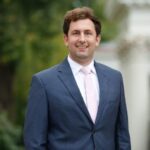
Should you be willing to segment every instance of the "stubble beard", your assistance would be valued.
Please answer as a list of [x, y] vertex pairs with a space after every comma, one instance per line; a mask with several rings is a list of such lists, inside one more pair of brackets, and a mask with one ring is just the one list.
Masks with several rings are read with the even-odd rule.
[[86, 64], [90, 63], [93, 58], [93, 54], [91, 57], [88, 52], [89, 51], [84, 51], [86, 52], [77, 52], [76, 55], [78, 57], [76, 57], [78, 61], [79, 62], [81, 63], [79, 64]]

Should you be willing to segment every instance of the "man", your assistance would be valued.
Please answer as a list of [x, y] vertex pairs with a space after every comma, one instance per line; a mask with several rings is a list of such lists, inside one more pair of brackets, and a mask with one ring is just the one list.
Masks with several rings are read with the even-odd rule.
[[64, 19], [63, 32], [64, 30], [64, 40], [69, 52], [68, 57], [61, 63], [49, 69], [39, 72], [33, 76], [29, 99], [24, 132], [24, 139], [26, 150], [131, 150], [129, 133], [128, 128], [128, 121], [124, 93], [122, 78], [121, 73], [94, 61], [93, 57], [95, 49], [99, 44], [100, 40], [101, 24], [94, 15], [92, 9], [85, 7], [77, 8], [67, 12]]

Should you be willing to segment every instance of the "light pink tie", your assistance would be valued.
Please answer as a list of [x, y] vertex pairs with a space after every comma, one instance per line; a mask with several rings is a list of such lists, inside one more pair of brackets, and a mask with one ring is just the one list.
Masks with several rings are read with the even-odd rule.
[[86, 102], [87, 108], [89, 112], [93, 122], [95, 123], [97, 113], [98, 105], [98, 101], [96, 99], [96, 90], [95, 92], [94, 87], [92, 79], [92, 73], [90, 69], [86, 67], [82, 68], [81, 70], [84, 74], [85, 75], [84, 82], [85, 90], [86, 98]]

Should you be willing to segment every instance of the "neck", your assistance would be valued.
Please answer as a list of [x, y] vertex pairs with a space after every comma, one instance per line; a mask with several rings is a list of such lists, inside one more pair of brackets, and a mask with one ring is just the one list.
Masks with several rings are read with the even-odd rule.
[[88, 65], [93, 61], [93, 57], [91, 58], [86, 58], [78, 59], [74, 59], [69, 55], [70, 58], [77, 63], [83, 66], [87, 66]]

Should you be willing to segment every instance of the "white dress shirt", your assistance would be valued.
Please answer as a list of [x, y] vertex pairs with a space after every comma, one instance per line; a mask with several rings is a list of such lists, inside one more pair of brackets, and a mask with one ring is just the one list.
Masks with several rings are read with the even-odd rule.
[[[86, 67], [84, 66], [83, 66], [71, 59], [69, 55], [68, 57], [68, 61], [70, 66], [76, 82], [80, 91], [81, 94], [86, 105], [86, 95], [84, 85], [84, 74], [85, 73], [81, 72], [81, 68]], [[100, 89], [99, 91], [100, 87], [99, 89], [99, 84], [96, 71], [94, 65], [94, 61], [92, 61], [87, 67], [91, 68], [92, 74], [92, 78], [94, 85], [94, 89], [90, 89], [93, 90], [97, 91], [96, 92], [96, 99], [98, 102], [99, 103], [100, 94], [99, 93]]]

